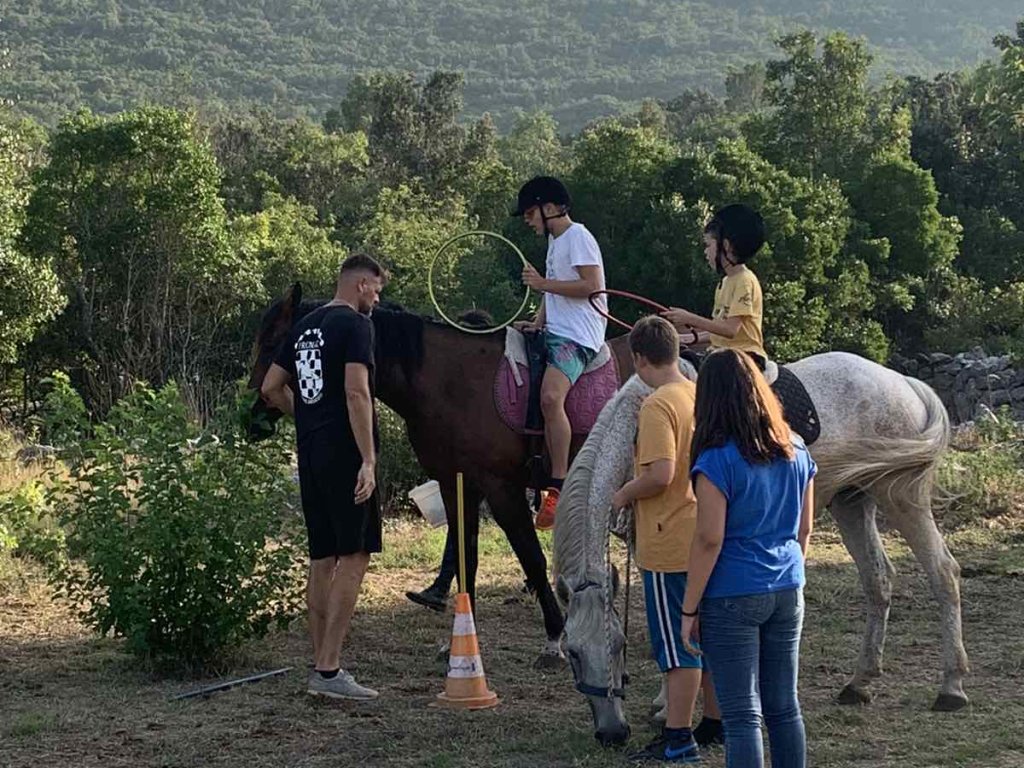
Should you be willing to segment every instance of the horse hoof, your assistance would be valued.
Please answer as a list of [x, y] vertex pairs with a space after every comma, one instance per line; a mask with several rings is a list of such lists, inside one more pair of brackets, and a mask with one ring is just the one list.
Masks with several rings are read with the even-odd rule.
[[566, 658], [560, 653], [543, 653], [538, 656], [533, 665], [534, 669], [545, 670], [562, 669], [566, 664]]
[[960, 694], [956, 694], [940, 693], [936, 699], [931, 709], [937, 712], [952, 712], [957, 711], [967, 706], [968, 702], [966, 695]]
[[838, 703], [842, 705], [865, 705], [871, 703], [872, 697], [870, 693], [861, 689], [855, 688], [851, 684], [847, 684], [840, 692], [838, 696]]

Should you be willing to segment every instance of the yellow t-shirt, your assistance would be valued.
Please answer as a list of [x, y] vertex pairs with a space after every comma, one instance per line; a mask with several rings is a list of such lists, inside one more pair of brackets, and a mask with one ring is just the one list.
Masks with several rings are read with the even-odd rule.
[[691, 487], [689, 472], [689, 451], [693, 433], [695, 386], [691, 381], [662, 385], [643, 402], [639, 415], [636, 451], [636, 473], [642, 466], [664, 459], [674, 461], [676, 469], [672, 483], [660, 495], [635, 501], [636, 552], [637, 561], [642, 569], [663, 572], [687, 571], [689, 552], [696, 525], [696, 500]]
[[741, 322], [735, 337], [731, 338], [710, 334], [710, 345], [715, 348], [726, 347], [760, 355], [767, 359], [764, 349], [762, 330], [763, 305], [762, 292], [758, 279], [752, 271], [745, 267], [737, 273], [725, 276], [716, 290], [712, 319], [717, 320], [732, 318], [740, 318]]

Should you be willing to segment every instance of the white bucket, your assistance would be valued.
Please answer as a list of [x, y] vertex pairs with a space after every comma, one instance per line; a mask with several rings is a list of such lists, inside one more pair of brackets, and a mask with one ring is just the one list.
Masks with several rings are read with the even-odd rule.
[[435, 527], [439, 527], [445, 525], [447, 521], [446, 513], [438, 481], [431, 480], [410, 490], [408, 494], [428, 523]]

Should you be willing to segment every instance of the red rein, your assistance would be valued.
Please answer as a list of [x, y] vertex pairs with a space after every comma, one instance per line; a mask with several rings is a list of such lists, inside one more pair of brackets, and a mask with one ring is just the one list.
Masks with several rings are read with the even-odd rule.
[[[613, 316], [597, 304], [596, 297], [604, 294], [618, 296], [639, 302], [657, 310], [659, 314], [670, 309], [659, 303], [645, 297], [626, 291], [611, 289], [604, 289], [592, 292], [588, 298], [592, 307], [600, 314], [607, 319], [628, 330], [632, 330], [632, 325]], [[691, 344], [696, 344], [699, 339], [697, 331], [691, 328], [690, 332], [694, 335]]]

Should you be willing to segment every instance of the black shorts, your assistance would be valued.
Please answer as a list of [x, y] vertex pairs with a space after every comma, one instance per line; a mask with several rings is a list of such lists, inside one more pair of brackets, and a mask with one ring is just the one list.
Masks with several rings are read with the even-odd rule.
[[370, 553], [380, 552], [382, 548], [382, 527], [378, 495], [376, 489], [367, 502], [358, 505], [354, 501], [354, 492], [361, 461], [354, 445], [351, 450], [340, 449], [329, 440], [313, 434], [307, 438], [299, 448], [298, 464], [302, 504], [308, 535], [310, 560], [349, 555], [361, 552]]

